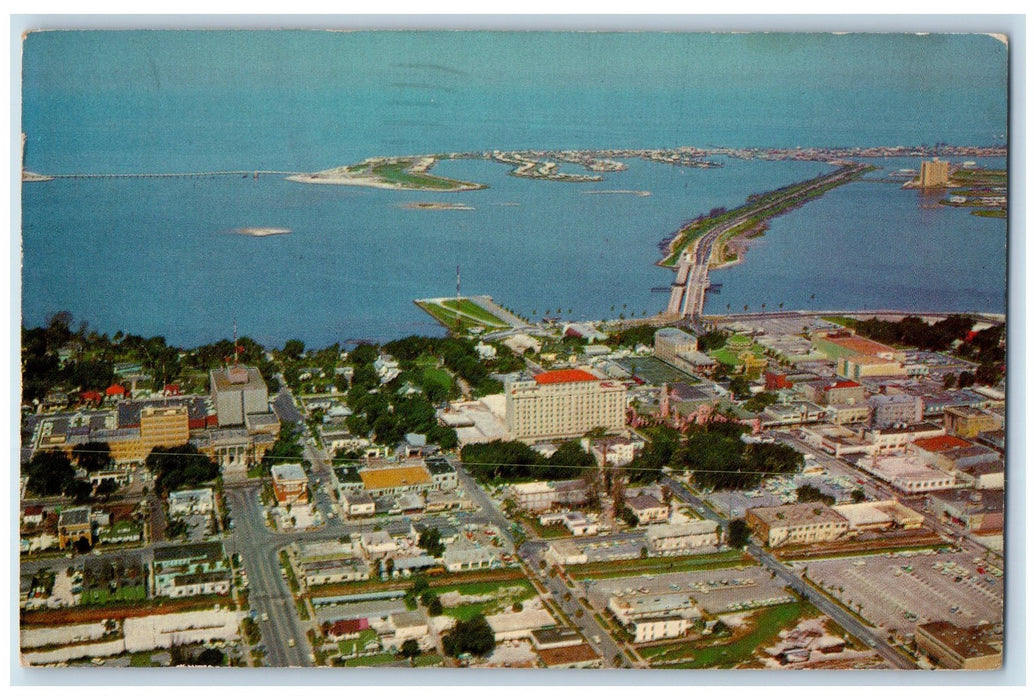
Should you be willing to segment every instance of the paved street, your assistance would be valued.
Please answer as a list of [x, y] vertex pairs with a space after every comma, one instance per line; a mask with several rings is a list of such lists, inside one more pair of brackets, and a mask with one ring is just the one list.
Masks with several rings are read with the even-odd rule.
[[[242, 488], [226, 489], [227, 499], [236, 524], [235, 532], [227, 541], [227, 551], [239, 553], [249, 580], [249, 604], [261, 614], [259, 625], [267, 650], [267, 664], [271, 666], [311, 666], [309, 658], [310, 648], [304, 627], [298, 617], [293, 598], [287, 583], [282, 576], [276, 551], [284, 545], [267, 529], [257, 486], [246, 486]], [[269, 620], [261, 620], [264, 614], [268, 616]], [[294, 647], [288, 640], [294, 640]]]
[[[791, 589], [798, 593], [854, 636], [873, 648], [892, 665], [898, 669], [911, 669], [916, 668], [915, 664], [898, 652], [884, 639], [878, 636], [872, 628], [864, 625], [855, 617], [812, 587], [804, 583], [791, 567], [779, 561], [754, 542], [749, 542], [746, 549], [749, 554], [784, 581]], [[714, 513], [682, 484], [669, 477], [665, 477], [663, 481], [673, 492], [679, 498], [690, 504], [698, 513], [723, 525], [726, 531], [729, 523], [720, 516]]]
[[[575, 615], [582, 606], [577, 600], [585, 595], [578, 586], [571, 591], [570, 600], [566, 601], [564, 595], [570, 591], [560, 576], [549, 577], [549, 568], [541, 572], [539, 568], [539, 562], [547, 545], [542, 542], [530, 541], [524, 543], [516, 552], [525, 565], [527, 574], [535, 577], [547, 588], [555, 602], [581, 631], [595, 650], [603, 655], [605, 668], [613, 666], [612, 660], [618, 653], [626, 661], [618, 645], [595, 620], [591, 610], [584, 610], [581, 618]], [[515, 550], [510, 531], [511, 523], [486, 493], [468, 473], [459, 461], [451, 460], [465, 491], [477, 504], [483, 513], [501, 532], [509, 551]]]

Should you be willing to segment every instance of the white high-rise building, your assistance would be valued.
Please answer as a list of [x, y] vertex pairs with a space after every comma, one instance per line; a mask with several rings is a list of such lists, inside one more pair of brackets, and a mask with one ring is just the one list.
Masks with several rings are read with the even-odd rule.
[[566, 369], [542, 373], [532, 379], [510, 381], [505, 386], [507, 426], [511, 439], [530, 441], [540, 439], [567, 438], [578, 437], [595, 428], [603, 428], [610, 432], [624, 429], [627, 399], [625, 386], [618, 382], [603, 379], [583, 370]]

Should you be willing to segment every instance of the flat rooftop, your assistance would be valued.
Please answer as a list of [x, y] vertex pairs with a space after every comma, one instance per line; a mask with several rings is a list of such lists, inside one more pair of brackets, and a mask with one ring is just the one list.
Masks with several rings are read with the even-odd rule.
[[276, 465], [271, 468], [271, 473], [275, 481], [307, 481], [308, 478], [301, 464], [284, 464]]
[[210, 371], [210, 378], [213, 388], [218, 392], [234, 390], [266, 390], [266, 384], [257, 368], [244, 366], [214, 369]]
[[388, 488], [396, 488], [404, 486], [426, 484], [431, 482], [431, 477], [427, 469], [422, 465], [403, 465], [392, 467], [384, 467], [360, 470], [359, 474], [366, 490], [372, 490]]
[[751, 508], [747, 510], [770, 526], [791, 525], [797, 526], [802, 525], [841, 522], [848, 522], [846, 518], [822, 503], [797, 503], [778, 506]]

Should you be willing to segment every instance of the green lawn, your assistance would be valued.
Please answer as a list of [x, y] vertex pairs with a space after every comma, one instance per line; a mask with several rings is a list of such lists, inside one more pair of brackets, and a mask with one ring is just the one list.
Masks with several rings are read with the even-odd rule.
[[[803, 601], [778, 605], [763, 609], [753, 619], [754, 629], [746, 635], [735, 641], [728, 643], [696, 648], [688, 648], [683, 651], [693, 654], [693, 659], [681, 663], [666, 665], [666, 668], [697, 669], [708, 668], [732, 668], [752, 658], [757, 650], [773, 643], [778, 637], [779, 632], [792, 626], [800, 619], [809, 616], [816, 616], [821, 613], [810, 604]], [[640, 650], [642, 654], [654, 647]]]
[[376, 165], [370, 169], [371, 174], [375, 175], [389, 182], [398, 183], [406, 187], [440, 190], [453, 190], [463, 186], [471, 186], [468, 183], [426, 174], [408, 172], [413, 164], [407, 160]]
[[483, 308], [468, 299], [462, 298], [441, 301], [439, 304], [449, 310], [457, 311], [482, 321], [485, 325], [503, 327], [509, 327], [509, 324], [500, 319]]
[[83, 592], [81, 600], [81, 604], [85, 605], [104, 604], [118, 602], [132, 602], [146, 599], [146, 590], [144, 584], [139, 584], [141, 585], [119, 588], [113, 594], [109, 592], [107, 588], [101, 588]]
[[[467, 621], [479, 614], [493, 614], [509, 610], [514, 603], [523, 601], [533, 596], [535, 591], [531, 583], [522, 581], [476, 583], [459, 586], [448, 586], [432, 589], [438, 594], [450, 591], [458, 591], [464, 595], [483, 595], [496, 594], [494, 598], [485, 602], [470, 603], [444, 609], [444, 614], [461, 621]], [[502, 591], [506, 588], [516, 588], [522, 590], [504, 596]]]
[[419, 656], [414, 659], [414, 667], [422, 667], [438, 665], [442, 664], [443, 658], [441, 655], [433, 653], [427, 653]]
[[390, 663], [396, 660], [396, 656], [388, 651], [376, 654], [346, 659], [344, 663], [345, 667], [358, 667], [375, 666]]
[[416, 303], [420, 308], [428, 313], [439, 322], [453, 332], [463, 333], [476, 326], [480, 326], [481, 324], [465, 317], [459, 317], [454, 313], [437, 304], [422, 302]]
[[[737, 356], [741, 353], [735, 353], [726, 348], [723, 348], [710, 352], [710, 356], [719, 362], [731, 366], [737, 366], [741, 363]], [[753, 354], [757, 357], [763, 357], [763, 348], [757, 344], [753, 344], [750, 349]]]
[[822, 320], [849, 328], [855, 328], [858, 323], [856, 319], [844, 316], [823, 316]]
[[148, 668], [152, 666], [152, 661], [150, 652], [139, 652], [131, 654], [130, 665], [132, 667], [139, 667]]
[[736, 565], [754, 563], [751, 557], [736, 549], [712, 554], [696, 555], [680, 557], [653, 557], [615, 562], [598, 562], [565, 567], [567, 571], [573, 578], [592, 578], [599, 579], [624, 577], [647, 573], [661, 573], [728, 568]]
[[518, 580], [500, 581], [476, 582], [463, 584], [434, 587], [430, 589], [438, 595], [449, 591], [456, 591], [463, 595], [479, 595], [492, 593], [502, 588], [522, 588], [524, 597], [529, 597], [536, 591], [529, 580], [519, 579]]
[[453, 387], [453, 378], [446, 370], [434, 367], [427, 367], [422, 370], [422, 386], [436, 385], [448, 392]]
[[361, 632], [357, 639], [342, 640], [338, 642], [338, 649], [342, 656], [351, 656], [357, 652], [362, 652], [366, 645], [377, 638], [377, 633], [369, 629]]
[[450, 608], [444, 608], [444, 614], [460, 621], [467, 621], [480, 614], [495, 614], [500, 606], [498, 601], [493, 600], [480, 603], [472, 603]]

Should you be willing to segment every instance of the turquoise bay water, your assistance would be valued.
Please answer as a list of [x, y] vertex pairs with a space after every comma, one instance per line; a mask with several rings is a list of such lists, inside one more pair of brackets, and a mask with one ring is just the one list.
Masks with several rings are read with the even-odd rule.
[[[246, 32], [32, 34], [24, 47], [23, 126], [27, 169], [44, 173], [114, 173], [273, 169], [312, 171], [382, 155], [521, 148], [667, 147], [680, 145], [795, 146], [995, 143], [1006, 128], [1006, 48], [981, 36], [580, 34]], [[227, 336], [235, 318], [241, 331], [269, 344], [300, 336], [313, 346], [340, 340], [442, 332], [410, 300], [454, 293], [456, 265], [462, 266], [462, 293], [486, 293], [527, 316], [561, 308], [563, 317], [599, 318], [659, 311], [667, 299], [650, 288], [668, 285], [673, 274], [656, 267], [658, 241], [688, 219], [717, 206], [736, 207], [749, 195], [813, 176], [828, 167], [815, 163], [730, 160], [710, 171], [639, 162], [599, 183], [553, 183], [509, 177], [504, 166], [482, 161], [443, 161], [436, 172], [491, 185], [483, 191], [443, 194], [300, 185], [277, 178], [59, 180], [23, 185], [23, 317], [31, 325], [64, 308], [105, 332], [120, 329], [190, 344]], [[954, 210], [918, 208], [917, 195], [887, 183], [863, 182], [845, 186], [776, 221], [739, 267], [713, 273], [724, 291], [709, 299], [708, 311], [744, 306], [933, 308], [1003, 311], [1005, 223]], [[473, 206], [475, 211], [416, 211], [399, 208], [407, 201], [453, 201]], [[290, 227], [292, 235], [250, 239], [230, 232], [248, 226]], [[584, 193], [593, 189], [649, 190], [651, 197]]]

